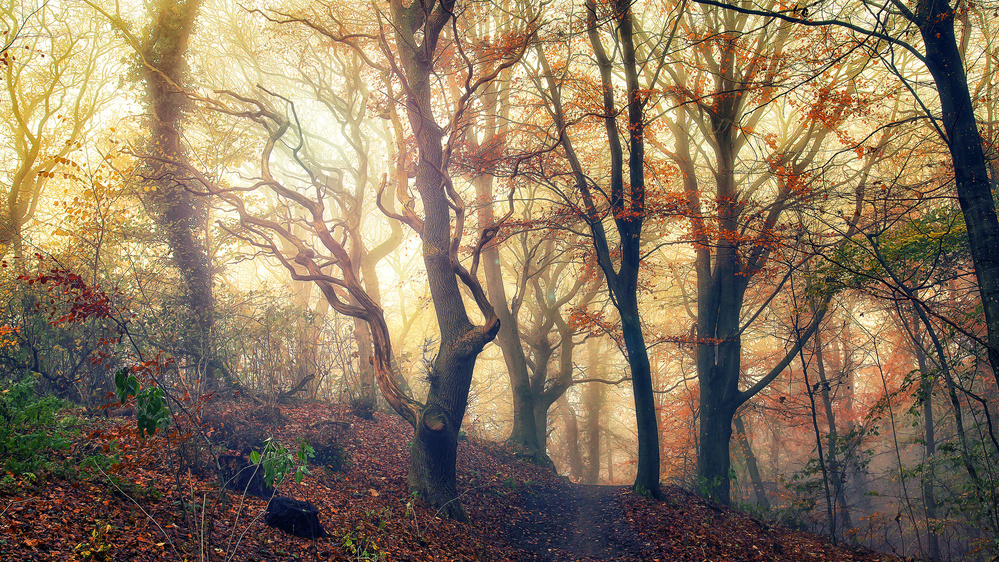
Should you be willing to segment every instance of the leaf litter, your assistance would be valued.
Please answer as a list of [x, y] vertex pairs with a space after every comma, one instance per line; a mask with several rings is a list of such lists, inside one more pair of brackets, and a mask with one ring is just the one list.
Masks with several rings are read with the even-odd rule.
[[77, 451], [110, 451], [114, 443], [121, 447], [123, 463], [114, 479], [100, 475], [86, 479], [42, 474], [0, 490], [0, 559], [25, 561], [74, 560], [128, 560], [132, 562], [206, 559], [200, 538], [211, 532], [211, 559], [244, 561], [327, 560], [546, 560], [779, 561], [788, 560], [865, 561], [901, 560], [892, 556], [840, 547], [812, 534], [774, 526], [746, 514], [717, 505], [675, 486], [664, 487], [664, 501], [647, 500], [622, 487], [577, 485], [525, 460], [503, 445], [470, 439], [459, 442], [458, 474], [461, 499], [472, 521], [464, 524], [440, 518], [434, 510], [407, 493], [406, 476], [411, 428], [398, 416], [377, 412], [371, 421], [353, 416], [347, 406], [281, 405], [279, 418], [253, 420], [251, 404], [214, 404], [216, 419], [239, 420], [242, 430], [253, 430], [292, 444], [297, 437], [308, 437], [314, 446], [335, 443], [344, 452], [342, 466], [314, 465], [300, 485], [289, 477], [277, 488], [280, 495], [309, 501], [320, 509], [320, 519], [330, 536], [318, 541], [297, 538], [263, 525], [264, 500], [229, 491], [225, 507], [213, 511], [218, 486], [213, 475], [177, 474], [176, 455], [166, 452], [160, 435], [139, 443], [127, 419], [94, 419], [73, 448]]

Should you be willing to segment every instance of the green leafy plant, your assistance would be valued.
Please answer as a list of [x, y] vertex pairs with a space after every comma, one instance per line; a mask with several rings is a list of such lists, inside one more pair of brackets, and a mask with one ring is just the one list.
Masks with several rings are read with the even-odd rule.
[[716, 477], [710, 481], [704, 477], [699, 477], [696, 489], [697, 494], [706, 498], [711, 497], [712, 492], [721, 485], [721, 477]]
[[166, 404], [164, 391], [157, 386], [150, 385], [142, 389], [139, 379], [133, 374], [129, 374], [130, 368], [123, 368], [117, 372], [115, 376], [116, 394], [119, 401], [124, 405], [130, 398], [135, 397], [136, 414], [139, 433], [142, 438], [155, 434], [158, 429], [166, 429], [169, 423], [169, 410]]
[[340, 544], [344, 551], [356, 560], [380, 561], [388, 559], [386, 555], [373, 540], [364, 533], [362, 525], [358, 525], [354, 531], [347, 531], [342, 534], [340, 538]]
[[288, 474], [292, 474], [297, 483], [301, 483], [305, 475], [311, 474], [308, 468], [308, 460], [315, 454], [315, 450], [307, 440], [298, 438], [297, 442], [299, 447], [297, 453], [291, 451], [276, 439], [270, 438], [265, 440], [263, 452], [252, 451], [250, 457], [251, 463], [261, 465], [264, 469], [264, 479], [266, 484], [271, 487], [279, 486]]
[[7, 472], [17, 475], [32, 473], [51, 467], [53, 457], [51, 453], [68, 449], [74, 429], [60, 421], [59, 413], [65, 406], [65, 402], [51, 396], [37, 397], [34, 388], [35, 379], [31, 377], [15, 383], [8, 388], [0, 391], [0, 466]]

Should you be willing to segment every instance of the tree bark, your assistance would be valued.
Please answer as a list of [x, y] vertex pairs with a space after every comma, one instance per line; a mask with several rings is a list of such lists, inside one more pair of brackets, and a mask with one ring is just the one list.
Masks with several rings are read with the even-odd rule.
[[[529, 369], [521, 339], [519, 322], [514, 310], [509, 307], [503, 278], [498, 246], [491, 244], [482, 250], [483, 273], [489, 298], [495, 309], [500, 322], [500, 328], [496, 340], [501, 349], [511, 386], [513, 410], [513, 426], [507, 442], [531, 455], [540, 457], [546, 455], [544, 441], [540, 440], [535, 418], [535, 401], [530, 382]], [[481, 203], [478, 213], [482, 228], [491, 228], [495, 226], [492, 189], [493, 179], [491, 175], [481, 175], [472, 180]]]
[[995, 379], [999, 385], [999, 225], [980, 134], [974, 112], [963, 61], [955, 33], [954, 20], [955, 10], [946, 2], [919, 0], [915, 14], [910, 17], [919, 28], [925, 47], [925, 63], [936, 84], [941, 104], [942, 120], [952, 160], [959, 203], [965, 220], [971, 253], [979, 286], [988, 334], [988, 355]]
[[646, 101], [639, 83], [634, 38], [633, 16], [630, 1], [616, 0], [611, 7], [616, 25], [614, 31], [620, 43], [621, 64], [626, 80], [628, 129], [628, 187], [626, 196], [624, 176], [625, 167], [613, 96], [612, 63], [601, 41], [597, 24], [597, 8], [595, 0], [586, 0], [587, 32], [600, 71], [603, 93], [604, 119], [611, 161], [610, 204], [620, 241], [618, 266], [613, 263], [602, 221], [597, 215], [589, 189], [576, 163], [577, 188], [584, 193], [586, 212], [594, 242], [598, 262], [606, 278], [613, 303], [619, 314], [632, 382], [637, 428], [638, 456], [636, 476], [633, 487], [638, 494], [661, 498], [658, 422], [656, 412], [650, 364], [639, 313], [637, 288], [641, 261], [641, 236], [645, 212], [644, 110]]
[[580, 452], [579, 429], [577, 417], [575, 412], [564, 395], [558, 398], [557, 403], [564, 419], [565, 433], [570, 478], [574, 481], [580, 481], [583, 477], [583, 461]]
[[920, 401], [922, 402], [924, 430], [924, 468], [921, 475], [921, 485], [927, 529], [928, 553], [930, 560], [940, 560], [939, 536], [936, 530], [937, 510], [934, 487], [935, 472], [934, 467], [936, 460], [935, 433], [932, 396], [934, 383], [921, 342], [914, 340], [913, 345], [920, 374]]
[[852, 528], [852, 521], [845, 495], [845, 469], [841, 464], [838, 453], [839, 439], [835, 412], [833, 408], [831, 392], [831, 386], [826, 375], [825, 357], [821, 335], [821, 330], [817, 330], [813, 337], [814, 350], [820, 387], [820, 394], [825, 412], [828, 430], [827, 437], [827, 453], [829, 470], [832, 476], [832, 481], [834, 488], [834, 515], [839, 519], [831, 529], [835, 541], [835, 533], [837, 528], [844, 532]]
[[148, 153], [148, 177], [153, 187], [148, 193], [146, 201], [159, 225], [163, 229], [175, 264], [180, 271], [184, 284], [186, 302], [194, 325], [186, 336], [185, 352], [194, 356], [205, 370], [209, 385], [215, 384], [215, 370], [221, 370], [213, 349], [214, 309], [211, 266], [205, 246], [198, 236], [206, 210], [206, 204], [195, 200], [188, 190], [189, 175], [182, 168], [187, 162], [181, 138], [184, 117], [189, 105], [187, 94], [182, 89], [186, 73], [185, 55], [202, 0], [167, 1], [161, 0], [150, 5], [152, 24], [146, 43], [141, 47], [142, 73], [146, 83], [150, 114]]
[[[600, 419], [604, 401], [605, 389], [601, 383], [590, 382], [584, 392], [583, 405], [586, 423], [585, 430], [586, 439], [585, 440], [587, 453], [586, 458], [586, 463], [583, 475], [583, 482], [592, 485], [598, 484], [600, 468], [600, 434], [601, 430]], [[607, 465], [610, 466], [610, 460]]]
[[[391, 4], [395, 41], [406, 85], [406, 108], [409, 122], [416, 139], [419, 154], [414, 185], [423, 203], [424, 217], [419, 227], [425, 267], [440, 334], [438, 353], [427, 377], [430, 383], [427, 401], [415, 425], [408, 478], [409, 488], [449, 518], [465, 521], [467, 516], [458, 498], [456, 478], [456, 457], [458, 433], [465, 413], [476, 358], [486, 344], [496, 337], [500, 324], [482, 289], [457, 261], [457, 243], [452, 243], [451, 208], [463, 213], [463, 204], [451, 192], [442, 146], [444, 132], [434, 119], [434, 108], [431, 98], [431, 85], [438, 42], [442, 31], [454, 15], [455, 0], [436, 2], [415, 1], [405, 7], [400, 0], [393, 0]], [[472, 291], [486, 319], [485, 326], [475, 326], [470, 322], [458, 283], [459, 273]], [[454, 236], [460, 241], [460, 231]]]
[[753, 451], [741, 415], [736, 415], [734, 419], [734, 426], [738, 434], [745, 455], [747, 470], [749, 474], [757, 504], [765, 511], [769, 511], [771, 508], [760, 473], [756, 456]]

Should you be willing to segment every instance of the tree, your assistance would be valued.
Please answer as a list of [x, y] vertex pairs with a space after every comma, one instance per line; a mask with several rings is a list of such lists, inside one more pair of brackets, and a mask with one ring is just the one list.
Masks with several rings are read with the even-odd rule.
[[199, 232], [207, 233], [207, 201], [194, 197], [189, 188], [198, 181], [185, 172], [188, 158], [184, 142], [186, 115], [191, 110], [186, 56], [202, 0], [158, 1], [148, 3], [148, 26], [142, 37], [136, 37], [120, 13], [112, 13], [89, 1], [88, 5], [104, 16], [124, 38], [137, 57], [139, 73], [146, 86], [145, 100], [149, 109], [149, 135], [142, 156], [146, 168], [143, 174], [145, 181], [143, 203], [162, 229], [175, 264], [181, 275], [188, 312], [195, 325], [184, 334], [184, 353], [194, 358], [196, 373], [204, 376], [206, 385], [215, 386], [217, 376], [230, 377], [217, 356], [212, 339], [215, 317], [212, 289], [212, 268], [204, 240], [199, 238]]
[[[988, 333], [987, 351], [994, 378], [999, 384], [999, 227], [982, 137], [979, 131], [965, 68], [964, 54], [959, 46], [955, 29], [955, 19], [966, 10], [988, 10], [983, 6], [965, 6], [947, 1], [918, 0], [914, 9], [900, 2], [867, 3], [855, 12], [855, 6], [824, 6], [810, 18], [807, 13], [796, 8], [787, 13], [771, 9], [752, 9], [713, 0], [694, 0], [703, 5], [723, 8], [739, 13], [776, 18], [803, 26], [841, 28], [860, 37], [859, 42], [872, 45], [871, 50], [891, 66], [895, 62], [894, 46], [905, 49], [923, 63], [932, 77], [940, 104], [939, 116], [920, 101], [921, 106], [948, 148], [951, 158], [957, 194], [966, 225]], [[916, 30], [922, 40], [922, 50], [905, 41]], [[913, 92], [916, 88], [898, 71], [895, 75]], [[874, 17], [874, 26], [865, 25]], [[971, 22], [966, 18], [966, 33]]]
[[222, 370], [214, 349], [212, 338], [215, 316], [212, 288], [212, 267], [205, 246], [198, 233], [206, 228], [204, 222], [207, 202], [194, 199], [188, 188], [189, 180], [174, 163], [187, 161], [182, 138], [189, 102], [186, 91], [186, 53], [202, 0], [186, 0], [181, 2], [161, 1], [149, 4], [150, 27], [138, 49], [150, 112], [149, 141], [147, 152], [148, 179], [152, 185], [145, 202], [164, 230], [174, 262], [182, 276], [188, 308], [194, 323], [187, 352], [198, 361], [198, 372], [205, 374], [208, 385], [214, 385]]
[[[74, 9], [43, 4], [18, 23], [12, 8], [3, 11], [9, 21], [0, 61], [6, 95], [0, 106], [3, 117], [0, 124], [9, 143], [3, 159], [8, 180], [2, 188], [3, 203], [0, 207], [0, 245], [3, 255], [12, 250], [16, 257], [24, 257], [24, 228], [34, 217], [45, 187], [55, 178], [78, 173], [78, 164], [69, 160], [93, 128], [93, 118], [110, 98], [109, 77], [110, 71], [104, 58], [109, 47], [96, 23]], [[18, 33], [17, 49], [10, 50]]]
[[[746, 390], [741, 390], [743, 333], [759, 315], [742, 316], [748, 290], [762, 286], [768, 295], [781, 290], [783, 283], [769, 282], [774, 255], [786, 262], [788, 277], [801, 265], [788, 260], [811, 227], [850, 237], [861, 210], [864, 170], [846, 168], [835, 182], [819, 166], [832, 167], [833, 161], [822, 163], [820, 154], [848, 119], [873, 100], [858, 88], [857, 78], [866, 66], [865, 58], [852, 56], [852, 49], [830, 45], [828, 53], [799, 50], [803, 41], [818, 42], [818, 37], [795, 34], [791, 25], [705, 9], [682, 12], [676, 28], [692, 39], [688, 49], [677, 52], [677, 64], [667, 66], [662, 85], [678, 108], [667, 122], [675, 146], [656, 145], [672, 158], [682, 178], [694, 252], [697, 303], [695, 349], [700, 390], [698, 472], [699, 483], [716, 502], [728, 503], [732, 423], [738, 408], [778, 376], [817, 327], [831, 293], [802, 332], [802, 340], [769, 370], [754, 375]], [[805, 215], [823, 217], [827, 197], [834, 208], [854, 198], [854, 214], [833, 219], [805, 219]], [[803, 76], [792, 76], [798, 63], [820, 68]], [[801, 97], [790, 101], [782, 91], [798, 85]], [[840, 147], [851, 145], [849, 138], [837, 133]], [[770, 300], [760, 297], [761, 312]], [[839, 186], [856, 186], [843, 193]]]
[[[621, 321], [621, 330], [630, 370], [638, 432], [638, 461], [634, 489], [641, 494], [660, 497], [659, 435], [649, 358], [644, 336], [638, 298], [639, 276], [643, 257], [642, 230], [646, 218], [646, 164], [645, 153], [648, 93], [639, 82], [640, 63], [637, 58], [636, 33], [631, 2], [617, 1], [605, 5], [589, 0], [585, 3], [584, 32], [593, 56], [592, 63], [599, 73], [596, 84], [581, 81], [598, 93], [588, 110], [602, 126], [607, 157], [606, 169], [594, 170], [583, 163], [572, 127], [578, 121], [572, 107], [567, 109], [564, 95], [569, 95], [569, 66], [562, 63], [554, 70], [540, 42], [535, 49], [539, 68], [534, 80], [555, 130], [549, 133], [565, 159], [566, 175], [571, 178], [572, 198], [562, 194], [574, 215], [586, 223], [598, 265], [607, 283], [608, 293]], [[624, 105], [627, 117], [624, 132], [618, 122], [619, 102], [615, 94], [615, 70], [625, 74]], [[558, 195], [565, 193], [556, 178], [541, 176]], [[608, 39], [614, 46], [609, 55], [604, 43]], [[627, 139], [627, 161], [626, 154], [622, 139]], [[538, 151], [546, 156], [550, 148]]]
[[[507, 295], [500, 255], [500, 239], [498, 238], [482, 249], [483, 277], [488, 295], [500, 322], [500, 328], [496, 340], [502, 351], [510, 383], [513, 408], [513, 425], [506, 441], [542, 463], [548, 462], [545, 444], [536, 422], [537, 407], [532, 389], [527, 357], [522, 341], [519, 314], [526, 282], [526, 269], [521, 269], [515, 294], [511, 300]], [[466, 154], [463, 169], [475, 188], [478, 201], [477, 218], [481, 229], [494, 229], [510, 215], [500, 218], [496, 217], [494, 187], [495, 179], [507, 167], [501, 160], [508, 154], [507, 146], [510, 106], [510, 69], [476, 93], [478, 102], [470, 108], [466, 126], [462, 127], [463, 150]], [[512, 23], [510, 10], [502, 10], [492, 16], [486, 15], [474, 29], [468, 30], [472, 35], [471, 40], [482, 48], [488, 46], [490, 33], [509, 33]], [[451, 82], [457, 82], [457, 75], [450, 75]], [[483, 4], [482, 8], [489, 10], [489, 4]]]
[[[385, 400], [415, 428], [408, 476], [409, 488], [445, 515], [459, 520], [468, 519], [458, 498], [455, 468], [458, 434], [465, 412], [476, 359], [482, 348], [496, 336], [500, 323], [476, 275], [480, 252], [496, 233], [496, 229], [484, 229], [474, 247], [471, 268], [466, 268], [459, 255], [465, 227], [466, 206], [449, 173], [452, 146], [445, 142], [445, 129], [437, 122], [433, 77], [440, 53], [461, 48], [453, 2], [414, 2], [407, 6], [395, 0], [388, 15], [372, 13], [374, 25], [366, 29], [353, 28], [345, 35], [335, 10], [323, 11], [327, 25], [318, 17], [271, 12], [264, 15], [276, 23], [305, 25], [332, 41], [337, 48], [355, 51], [372, 67], [381, 68], [402, 91], [409, 127], [417, 148], [413, 183], [422, 204], [422, 217], [406, 183], [396, 187], [402, 213], [393, 213], [380, 203], [382, 211], [413, 228], [421, 237], [425, 269], [440, 333], [438, 348], [427, 376], [429, 389], [425, 404], [406, 396], [393, 375], [391, 343], [383, 311], [361, 282], [351, 249], [358, 239], [350, 223], [330, 214], [326, 197], [339, 186], [326, 181], [319, 162], [308, 161], [298, 148], [292, 150], [299, 173], [289, 179], [304, 186], [289, 185], [275, 173], [272, 161], [278, 143], [302, 148], [306, 134], [291, 102], [276, 93], [254, 99], [229, 91], [226, 100], [207, 101], [214, 109], [238, 118], [252, 120], [264, 133], [258, 178], [250, 187], [230, 189], [189, 165], [173, 161], [198, 180], [203, 191], [225, 201], [239, 217], [239, 229], [232, 232], [276, 258], [294, 279], [314, 281], [335, 311], [366, 321], [372, 330], [374, 372]], [[523, 51], [522, 47], [492, 53], [455, 70], [466, 73], [465, 92], [456, 102], [450, 124], [458, 123], [470, 95], [517, 61]], [[264, 189], [281, 202], [278, 219], [261, 214], [239, 193]], [[485, 321], [480, 326], [471, 323], [460, 285], [469, 291]], [[309, 234], [301, 237], [284, 224], [294, 222]], [[379, 48], [385, 61], [372, 59], [370, 47]], [[270, 105], [276, 101], [288, 108], [281, 112]], [[357, 39], [370, 41], [362, 46]], [[449, 38], [443, 34], [451, 26]], [[393, 32], [391, 41], [384, 33]]]
[[[454, 16], [455, 0], [415, 1], [405, 7], [400, 0], [392, 0], [391, 15], [401, 68], [397, 75], [404, 85], [407, 115], [418, 147], [415, 187], [423, 202], [424, 220], [409, 219], [407, 223], [419, 232], [423, 245], [423, 257], [441, 337], [437, 355], [428, 377], [431, 383], [426, 405], [414, 422], [416, 433], [411, 450], [409, 487], [450, 517], [464, 521], [467, 517], [457, 500], [455, 469], [458, 432], [464, 415], [476, 357], [485, 345], [494, 339], [500, 327], [500, 321], [475, 275], [477, 262], [468, 271], [459, 260], [458, 251], [463, 233], [465, 206], [447, 174], [450, 152], [442, 149], [444, 131], [435, 120], [431, 89], [435, 55], [442, 32]], [[511, 66], [519, 57], [521, 51], [497, 61], [499, 67], [475, 77], [472, 65], [467, 69], [467, 80], [477, 88], [490, 83], [503, 68]], [[470, 291], [486, 321], [478, 327], [470, 322], [459, 287], [459, 279]], [[485, 230], [477, 246], [479, 250], [496, 233]], [[451, 39], [458, 48], [458, 31], [455, 26]], [[455, 211], [455, 228], [451, 226], [451, 209]]]

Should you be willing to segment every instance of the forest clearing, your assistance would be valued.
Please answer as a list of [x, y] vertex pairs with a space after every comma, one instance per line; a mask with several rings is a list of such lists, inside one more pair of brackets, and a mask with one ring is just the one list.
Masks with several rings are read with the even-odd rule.
[[999, 38], [999, 0], [541, 0], [0, 0], [0, 559], [233, 561], [258, 559], [545, 560], [999, 560]]

